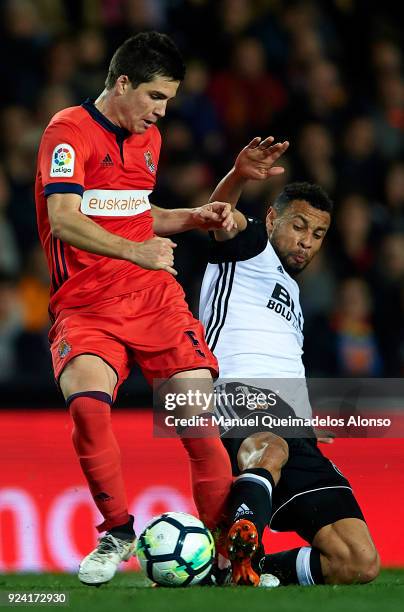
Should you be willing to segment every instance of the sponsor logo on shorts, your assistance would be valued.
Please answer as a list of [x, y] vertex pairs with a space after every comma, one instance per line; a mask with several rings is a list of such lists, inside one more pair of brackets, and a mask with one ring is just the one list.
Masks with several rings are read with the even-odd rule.
[[54, 148], [52, 156], [50, 175], [51, 177], [66, 176], [73, 176], [74, 172], [75, 158], [75, 152], [72, 146], [66, 143], [61, 143]]
[[152, 155], [149, 149], [144, 154], [145, 159], [147, 167], [152, 174], [155, 174], [156, 170], [156, 167], [153, 161]]
[[141, 190], [86, 190], [83, 194], [80, 208], [81, 212], [89, 216], [109, 216], [113, 217], [120, 216], [131, 216], [140, 214], [151, 208], [148, 197], [151, 191]]
[[72, 347], [71, 346], [64, 338], [60, 343], [58, 347], [58, 352], [60, 357], [62, 358], [66, 357], [69, 352], [70, 352]]

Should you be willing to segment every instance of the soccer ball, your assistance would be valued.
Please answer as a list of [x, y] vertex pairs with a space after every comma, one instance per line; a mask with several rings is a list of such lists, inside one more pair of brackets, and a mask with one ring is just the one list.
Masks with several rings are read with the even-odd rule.
[[169, 512], [153, 518], [147, 525], [137, 541], [136, 553], [142, 568], [146, 573], [150, 580], [162, 586], [177, 587], [198, 584], [203, 578], [207, 576], [211, 568], [215, 552], [214, 540], [210, 532], [200, 520], [191, 515], [180, 512]]

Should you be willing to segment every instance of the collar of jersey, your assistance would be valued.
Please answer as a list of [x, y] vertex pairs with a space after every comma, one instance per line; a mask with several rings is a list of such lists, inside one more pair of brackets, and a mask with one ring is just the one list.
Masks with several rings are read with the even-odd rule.
[[269, 239], [268, 238], [268, 243], [266, 249], [269, 245], [272, 250], [273, 254], [281, 267], [285, 276], [287, 276], [299, 289], [299, 286], [297, 282], [294, 277], [289, 274], [285, 269], [279, 257]]
[[95, 107], [94, 100], [88, 98], [82, 105], [85, 109], [91, 116], [94, 120], [107, 130], [115, 134], [117, 138], [123, 140], [127, 138], [131, 135], [129, 131], [114, 124], [104, 115]]

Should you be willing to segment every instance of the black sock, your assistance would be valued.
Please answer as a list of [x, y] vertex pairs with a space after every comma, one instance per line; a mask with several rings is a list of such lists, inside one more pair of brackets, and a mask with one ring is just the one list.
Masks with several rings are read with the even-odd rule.
[[231, 522], [241, 519], [247, 519], [254, 523], [257, 529], [261, 541], [263, 532], [271, 517], [272, 511], [272, 491], [275, 485], [270, 472], [263, 468], [245, 469], [233, 484], [228, 505], [230, 513], [229, 515]]
[[269, 573], [275, 575], [280, 581], [282, 585], [295, 584], [305, 585], [324, 584], [324, 580], [321, 568], [320, 552], [318, 549], [310, 547], [302, 547], [278, 553], [267, 555], [259, 562], [259, 568], [262, 573]]
[[128, 522], [122, 525], [116, 526], [107, 531], [108, 533], [119, 539], [130, 541], [135, 538], [135, 533], [133, 525], [134, 521], [134, 518], [131, 514]]

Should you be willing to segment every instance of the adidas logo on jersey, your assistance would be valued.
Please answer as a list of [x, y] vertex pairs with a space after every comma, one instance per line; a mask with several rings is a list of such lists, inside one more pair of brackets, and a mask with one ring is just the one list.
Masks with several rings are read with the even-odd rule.
[[108, 152], [107, 154], [103, 160], [101, 161], [101, 165], [104, 167], [108, 167], [113, 166], [113, 161]]
[[281, 265], [277, 267], [277, 269], [280, 273], [284, 274], [284, 271], [282, 266]]
[[240, 519], [238, 518], [245, 515], [252, 515], [253, 513], [246, 504], [244, 504], [244, 503], [240, 505], [236, 512], [235, 516], [235, 520], [236, 520]]

